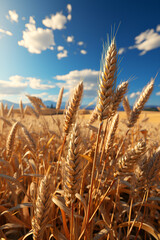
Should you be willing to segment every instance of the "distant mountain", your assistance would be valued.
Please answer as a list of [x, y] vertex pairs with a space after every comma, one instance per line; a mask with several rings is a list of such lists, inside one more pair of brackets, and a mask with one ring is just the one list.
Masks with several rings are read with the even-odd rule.
[[[9, 109], [12, 105], [14, 105], [14, 109], [18, 109], [19, 108], [19, 104], [17, 103], [12, 102], [7, 100], [0, 100], [0, 103], [1, 101], [4, 105], [7, 104], [8, 106]], [[48, 100], [44, 101], [43, 101], [46, 107], [51, 108], [56, 108], [56, 102]], [[159, 106], [155, 105], [146, 105], [144, 108], [145, 111], [158, 111], [157, 108]], [[90, 105], [92, 106], [87, 107], [87, 105], [82, 105], [81, 104], [80, 109], [93, 110], [95, 107], [95, 105]], [[65, 109], [66, 103], [64, 102], [62, 102], [61, 107], [61, 109]], [[32, 106], [30, 102], [23, 104], [23, 108], [24, 107], [27, 105]], [[124, 110], [123, 106], [120, 106], [118, 110], [120, 111], [124, 111]], [[131, 108], [132, 110], [132, 105]]]

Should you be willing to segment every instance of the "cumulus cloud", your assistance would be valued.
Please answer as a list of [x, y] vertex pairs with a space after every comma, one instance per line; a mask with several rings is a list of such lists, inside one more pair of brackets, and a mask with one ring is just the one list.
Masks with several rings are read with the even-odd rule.
[[53, 45], [55, 45], [53, 32], [50, 29], [36, 28], [36, 23], [33, 17], [30, 17], [29, 21], [30, 22], [25, 25], [26, 27], [25, 31], [23, 31], [23, 40], [19, 41], [18, 42], [19, 45], [24, 47], [27, 48], [30, 53], [40, 54], [43, 51], [47, 49], [49, 49], [53, 50]]
[[74, 36], [68, 36], [66, 40], [68, 42], [73, 42], [74, 40]]
[[139, 90], [138, 92], [134, 92], [129, 95], [130, 98], [133, 98], [140, 95], [140, 94]]
[[85, 97], [95, 97], [95, 96], [97, 93], [97, 80], [99, 75], [99, 71], [97, 71], [90, 69], [84, 69], [82, 70], [77, 70], [71, 71], [67, 74], [65, 75], [58, 75], [53, 78], [60, 81], [64, 81], [56, 84], [58, 86], [61, 88], [65, 83], [65, 89], [67, 89], [69, 90], [76, 86], [82, 79], [84, 82], [84, 93]]
[[[11, 32], [0, 28], [0, 32], [2, 35], [6, 35], [11, 36], [13, 35]], [[1, 38], [1, 34], [0, 36]]]
[[119, 55], [123, 54], [125, 52], [125, 48], [120, 48], [118, 52]]
[[69, 14], [70, 13], [72, 12], [72, 8], [71, 4], [67, 4], [67, 8]]
[[57, 57], [59, 60], [68, 56], [68, 51], [67, 50], [63, 50], [63, 52], [59, 52], [57, 55]]
[[50, 89], [55, 87], [55, 86], [47, 84], [43, 84], [40, 82], [43, 82], [39, 79], [32, 77], [28, 77], [25, 79], [29, 80], [29, 86], [33, 89], [41, 90], [45, 90]]
[[9, 10], [8, 13], [8, 15], [6, 15], [6, 18], [12, 22], [18, 22], [18, 17], [19, 17], [15, 10]]
[[159, 96], [160, 96], [160, 92], [157, 92], [156, 95]]
[[80, 46], [81, 46], [85, 43], [83, 41], [79, 41], [77, 44]]
[[80, 53], [84, 55], [88, 53], [87, 52], [86, 50], [81, 50]]
[[46, 17], [46, 18], [42, 20], [43, 25], [44, 25], [49, 28], [52, 28], [54, 30], [59, 29], [57, 30], [61, 30], [65, 28], [66, 28], [65, 25], [67, 23], [67, 19], [66, 16], [63, 15], [62, 12], [58, 12], [54, 15], [51, 15], [50, 19], [49, 17]]
[[1, 94], [10, 95], [23, 93], [22, 92], [27, 88], [28, 84], [28, 83], [23, 80], [25, 79], [21, 76], [19, 76], [15, 75], [17, 76], [12, 76], [8, 79], [10, 80], [0, 80], [1, 92]]
[[14, 75], [9, 77], [9, 80], [0, 80], [1, 91], [2, 95], [3, 93], [6, 95], [18, 95], [24, 93], [28, 87], [33, 88], [31, 89], [44, 90], [50, 89], [55, 87], [54, 85], [44, 84], [43, 85], [42, 80], [36, 78], [30, 77], [25, 77], [18, 75]]
[[139, 50], [140, 52], [141, 50], [140, 55], [144, 55], [145, 54], [149, 51], [153, 49], [159, 48], [160, 46], [160, 35], [159, 33], [160, 29], [160, 25], [158, 25], [156, 29], [156, 31], [153, 29], [149, 29], [144, 32], [140, 33], [139, 35], [135, 37], [135, 45], [129, 47], [129, 49], [135, 49], [135, 48]]
[[72, 8], [71, 4], [67, 4], [68, 15], [67, 18], [68, 21], [71, 21], [72, 17], [71, 12], [72, 12]]
[[63, 51], [64, 49], [64, 47], [62, 46], [58, 46], [57, 49], [59, 51]]

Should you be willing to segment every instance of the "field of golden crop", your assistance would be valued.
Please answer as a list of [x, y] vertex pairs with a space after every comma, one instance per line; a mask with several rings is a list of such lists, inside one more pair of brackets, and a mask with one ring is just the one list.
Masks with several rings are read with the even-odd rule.
[[[79, 108], [83, 94], [83, 82], [81, 81], [74, 90], [64, 114], [59, 115], [63, 92], [63, 88], [60, 92], [56, 108], [57, 115], [45, 116], [43, 110], [48, 111], [41, 99], [34, 96], [27, 96], [33, 106], [24, 108], [20, 100], [19, 114], [11, 108], [9, 109], [1, 103], [0, 110], [0, 239], [12, 240], [16, 239], [41, 240], [100, 240], [151, 240], [160, 240], [160, 112], [142, 112], [144, 106], [151, 94], [154, 86], [154, 78], [147, 84], [131, 109], [128, 100], [125, 96], [128, 86], [128, 81], [122, 83], [115, 88], [117, 53], [114, 38], [107, 52], [99, 83], [98, 100], [95, 110], [88, 115], [82, 115]], [[125, 112], [116, 111], [122, 101]]]

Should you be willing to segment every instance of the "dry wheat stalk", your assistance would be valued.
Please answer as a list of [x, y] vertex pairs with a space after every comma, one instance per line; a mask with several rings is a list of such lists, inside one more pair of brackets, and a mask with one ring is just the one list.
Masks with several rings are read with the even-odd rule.
[[29, 111], [30, 114], [36, 116], [36, 118], [39, 118], [39, 114], [32, 108], [33, 107], [27, 106], [26, 111]]
[[9, 110], [7, 116], [9, 118], [13, 112], [13, 109], [14, 105], [12, 105]]
[[4, 117], [4, 106], [2, 101], [0, 104], [0, 109], [1, 117]]
[[114, 81], [116, 80], [117, 66], [117, 53], [115, 41], [115, 39], [114, 37], [108, 49], [107, 53], [104, 58], [103, 68], [100, 73], [99, 80], [98, 100], [97, 109], [99, 116], [100, 121], [102, 121], [104, 116], [104, 110], [106, 115], [108, 111], [109, 116], [110, 114], [109, 115], [110, 108], [110, 104], [112, 100], [113, 89], [114, 85]]
[[133, 109], [130, 114], [130, 116], [128, 120], [129, 124], [128, 122], [128, 127], [133, 127], [136, 122], [137, 121], [140, 114], [145, 104], [149, 98], [153, 90], [154, 83], [154, 79], [151, 79], [151, 80], [143, 90], [139, 98], [136, 102], [133, 107]]
[[97, 107], [95, 107], [95, 108], [92, 112], [92, 113], [88, 122], [89, 125], [94, 123], [97, 119], [98, 118]]
[[36, 112], [40, 115], [41, 115], [41, 107], [40, 107], [42, 102], [41, 99], [34, 96], [26, 95], [35, 109]]
[[39, 240], [43, 239], [43, 235], [49, 218], [49, 212], [51, 208], [51, 181], [50, 176], [46, 175], [41, 181], [39, 186], [38, 191], [36, 202], [34, 209], [34, 216], [32, 219], [33, 240]]
[[65, 163], [65, 168], [63, 173], [63, 177], [64, 195], [66, 203], [66, 204], [68, 207], [75, 198], [75, 194], [79, 192], [80, 187], [81, 173], [82, 167], [82, 163], [79, 155], [80, 153], [80, 144], [79, 127], [75, 124], [71, 134], [70, 137], [70, 139], [68, 153]]
[[83, 92], [83, 82], [82, 80], [74, 90], [73, 96], [69, 103], [68, 109], [66, 111], [64, 127], [64, 131], [66, 135], [69, 133], [71, 126], [75, 119], [75, 116], [79, 107], [81, 100]]
[[20, 109], [21, 117], [24, 118], [24, 112], [22, 100], [20, 99], [19, 105]]
[[122, 173], [127, 173], [133, 171], [134, 167], [137, 162], [141, 160], [142, 156], [146, 153], [146, 143], [142, 140], [140, 141], [130, 150], [126, 151], [126, 152], [118, 161], [118, 165], [119, 171], [124, 172]]
[[106, 149], [106, 153], [109, 154], [111, 150], [111, 149], [113, 146], [114, 139], [116, 130], [117, 130], [119, 119], [119, 114], [116, 114], [112, 119], [110, 124], [109, 131], [107, 137], [105, 148]]
[[13, 123], [15, 124], [13, 125], [11, 130], [7, 139], [6, 146], [6, 153], [7, 157], [8, 157], [10, 158], [12, 154], [14, 143], [15, 135], [17, 130], [19, 126], [19, 122], [15, 122], [17, 123]]
[[22, 123], [19, 123], [19, 125], [20, 125], [25, 138], [29, 144], [29, 147], [33, 148], [31, 149], [34, 150], [36, 149], [36, 145], [32, 137], [26, 128]]
[[118, 109], [119, 105], [120, 104], [122, 100], [124, 95], [126, 94], [128, 87], [128, 81], [124, 82], [122, 82], [117, 88], [115, 93], [113, 97], [113, 101], [112, 105], [113, 104], [112, 110], [112, 114], [113, 116]]
[[56, 107], [57, 110], [59, 110], [61, 106], [63, 94], [64, 88], [63, 86], [60, 90], [57, 102]]
[[0, 117], [0, 119], [4, 121], [7, 125], [12, 126], [12, 123], [10, 121], [3, 117]]
[[141, 184], [147, 183], [148, 186], [151, 186], [155, 184], [155, 179], [160, 170], [160, 147], [158, 147], [154, 153], [152, 157], [149, 157], [151, 158], [147, 160], [149, 161], [143, 161], [142, 165], [140, 166], [142, 173], [141, 171], [141, 176], [140, 178]]
[[128, 120], [129, 118], [131, 113], [131, 109], [129, 103], [129, 101], [126, 95], [123, 99], [123, 106], [126, 113]]

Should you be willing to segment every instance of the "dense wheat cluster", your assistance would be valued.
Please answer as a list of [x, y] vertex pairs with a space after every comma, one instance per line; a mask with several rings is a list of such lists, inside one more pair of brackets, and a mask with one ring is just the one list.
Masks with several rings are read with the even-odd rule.
[[[114, 240], [134, 239], [141, 240], [160, 239], [160, 134], [159, 128], [146, 128], [147, 119], [139, 120], [141, 112], [152, 92], [154, 85], [153, 79], [148, 83], [131, 109], [126, 93], [128, 88], [128, 80], [116, 87], [117, 73], [117, 54], [116, 43], [114, 38], [103, 56], [102, 65], [99, 77], [97, 106], [86, 122], [78, 114], [83, 95], [83, 80], [75, 88], [69, 102], [64, 115], [59, 115], [63, 94], [63, 87], [60, 91], [55, 111], [55, 115], [45, 116], [47, 109], [42, 100], [34, 96], [27, 96], [33, 107], [28, 106], [24, 108], [21, 100], [19, 114], [15, 113], [13, 106], [9, 109], [1, 103], [0, 108], [1, 131], [0, 142], [0, 239], [13, 239], [48, 240], [52, 239], [63, 240], [97, 240], [101, 239]], [[120, 121], [117, 110], [122, 101], [126, 114], [126, 120]]]

